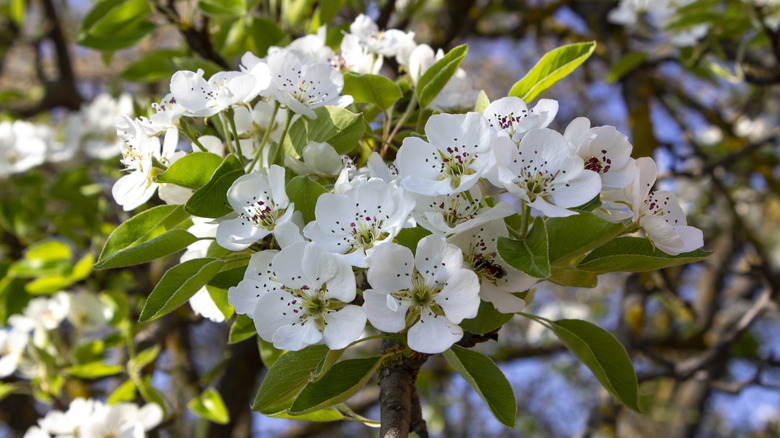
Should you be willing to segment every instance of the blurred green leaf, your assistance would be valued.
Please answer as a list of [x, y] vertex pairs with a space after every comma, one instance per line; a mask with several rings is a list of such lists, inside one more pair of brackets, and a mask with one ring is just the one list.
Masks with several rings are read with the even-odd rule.
[[190, 411], [199, 416], [213, 422], [220, 424], [227, 424], [230, 420], [228, 411], [220, 394], [213, 388], [208, 388], [198, 397], [190, 401], [187, 406]]
[[416, 90], [420, 108], [425, 110], [446, 85], [449, 80], [453, 76], [468, 53], [468, 46], [464, 44], [450, 50], [443, 58], [436, 62], [427, 70], [422, 75], [419, 79]]
[[592, 55], [596, 47], [596, 42], [568, 44], [546, 53], [535, 66], [521, 79], [515, 83], [509, 91], [508, 96], [520, 97], [525, 103], [531, 101], [569, 74]]

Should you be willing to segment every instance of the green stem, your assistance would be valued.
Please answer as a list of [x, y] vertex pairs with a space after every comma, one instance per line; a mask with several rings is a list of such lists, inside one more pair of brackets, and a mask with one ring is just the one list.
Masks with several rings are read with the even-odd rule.
[[220, 111], [219, 118], [221, 122], [223, 137], [228, 147], [229, 153], [237, 155], [232, 143], [229, 138], [229, 131], [227, 122], [225, 119], [224, 114]]
[[180, 132], [197, 147], [203, 152], [207, 152], [207, 150], [199, 141], [191, 131], [186, 123], [179, 123], [182, 129]]
[[288, 111], [287, 115], [281, 136], [276, 148], [274, 151], [272, 159], [269, 162], [269, 164], [275, 164], [280, 158], [280, 153], [283, 148], [283, 144], [287, 134], [290, 124], [292, 118], [294, 114], [292, 111]]
[[530, 222], [531, 212], [531, 208], [525, 201], [521, 201], [521, 228], [519, 231], [521, 238], [524, 240], [527, 234]]
[[228, 116], [228, 120], [233, 138], [235, 142], [235, 148], [237, 152], [237, 155], [243, 163], [243, 155], [238, 134], [233, 115], [232, 109], [230, 115]]
[[280, 104], [277, 102], [275, 102], [273, 110], [270, 119], [269, 123], [261, 141], [256, 150], [255, 155], [249, 169], [250, 173], [257, 164], [262, 154], [263, 149], [270, 137], [270, 134], [273, 129]]
[[407, 108], [395, 127], [387, 139], [380, 154], [383, 159], [385, 156], [392, 140], [411, 115], [414, 110], [416, 106], [417, 102], [416, 94], [412, 93], [409, 104]]

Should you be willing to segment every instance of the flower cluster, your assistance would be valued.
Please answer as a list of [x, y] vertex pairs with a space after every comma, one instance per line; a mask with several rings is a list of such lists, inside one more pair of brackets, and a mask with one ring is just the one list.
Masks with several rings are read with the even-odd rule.
[[[362, 14], [352, 25], [337, 51], [325, 45], [325, 30], [294, 41], [286, 48], [272, 47], [264, 59], [247, 52], [242, 58], [240, 70], [216, 73], [206, 80], [203, 71], [179, 71], [171, 77], [170, 92], [149, 118], [117, 117], [117, 130], [125, 143], [122, 162], [128, 172], [114, 186], [114, 198], [129, 211], [146, 202], [158, 189], [163, 202], [187, 205], [192, 189], [171, 196], [162, 192], [182, 188], [156, 178], [190, 149], [243, 163], [228, 190], [218, 193], [232, 212], [222, 217], [194, 218], [190, 232], [200, 239], [187, 250], [181, 261], [227, 254], [232, 259], [248, 259], [243, 279], [226, 294], [236, 313], [251, 317], [260, 336], [281, 350], [297, 350], [323, 341], [330, 349], [342, 349], [361, 339], [367, 324], [421, 353], [442, 353], [464, 335], [459, 323], [478, 316], [481, 301], [489, 302], [499, 312], [511, 314], [525, 309], [524, 292], [543, 279], [517, 269], [500, 255], [501, 239], [525, 239], [535, 217], [562, 218], [578, 215], [585, 204], [602, 204], [595, 213], [614, 221], [624, 221], [629, 232], [641, 228], [658, 249], [674, 255], [701, 247], [701, 231], [688, 226], [677, 201], [669, 192], [650, 192], [657, 173], [651, 159], [633, 160], [630, 141], [612, 126], [591, 127], [588, 118], [577, 118], [561, 133], [549, 128], [558, 111], [558, 102], [543, 98], [531, 109], [517, 96], [497, 99], [478, 112], [441, 112], [445, 109], [473, 108], [476, 96], [463, 70], [457, 71], [429, 107], [438, 111], [426, 120], [423, 133], [405, 135], [391, 163], [386, 163], [387, 148], [364, 139], [366, 150], [362, 156], [343, 156], [324, 139], [338, 137], [320, 107], [358, 109], [352, 96], [344, 94], [344, 74], [378, 74], [386, 58], [394, 57], [403, 78], [412, 89], [443, 55], [414, 42], [414, 35], [396, 30], [381, 31]], [[225, 319], [202, 288], [191, 301], [193, 308], [218, 321]], [[311, 188], [302, 195], [291, 188], [293, 179]], [[216, 129], [192, 128], [203, 117]], [[179, 134], [190, 141], [189, 147], [178, 146]], [[390, 146], [389, 129], [383, 129], [385, 146]]]
[[76, 398], [70, 404], [68, 410], [64, 412], [56, 410], [50, 411], [25, 433], [24, 438], [77, 437], [88, 438], [113, 437], [142, 438], [146, 436], [145, 432], [151, 430], [163, 421], [163, 412], [159, 405], [152, 402], [141, 407], [133, 403], [105, 404], [97, 400], [80, 398]]

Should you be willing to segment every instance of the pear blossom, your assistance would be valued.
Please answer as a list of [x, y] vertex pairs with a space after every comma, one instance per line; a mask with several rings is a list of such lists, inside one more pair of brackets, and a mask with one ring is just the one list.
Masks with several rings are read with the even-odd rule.
[[80, 110], [69, 115], [65, 123], [65, 145], [62, 151], [68, 151], [60, 158], [55, 159], [55, 161], [64, 161], [70, 159], [75, 151], [82, 150], [90, 157], [101, 159], [113, 158], [121, 153], [123, 142], [116, 134], [115, 121], [116, 117], [120, 115], [133, 116], [133, 104], [131, 96], [125, 93], [121, 94], [117, 99], [106, 93], [101, 93], [90, 102], [81, 106]]
[[341, 194], [324, 193], [318, 198], [315, 208], [315, 220], [306, 225], [303, 231], [304, 236], [318, 243], [331, 252], [344, 254], [348, 262], [354, 266], [364, 268], [368, 266], [366, 258], [377, 247], [391, 242], [404, 225], [415, 204], [414, 199], [401, 188], [377, 178], [372, 178]]
[[344, 83], [342, 74], [326, 63], [310, 62], [299, 57], [295, 52], [287, 50], [279, 50], [272, 53], [265, 59], [270, 71], [271, 81], [269, 89], [275, 100], [292, 111], [310, 118], [316, 118], [316, 114], [312, 109], [327, 105], [344, 107], [353, 102], [352, 96], [341, 96]]
[[467, 191], [450, 195], [441, 195], [433, 197], [426, 197], [418, 196], [415, 209], [411, 214], [419, 225], [433, 233], [441, 234], [448, 236], [483, 224], [493, 220], [507, 217], [515, 213], [514, 207], [503, 201], [492, 207], [483, 204], [481, 191], [477, 187], [473, 187]]
[[76, 327], [85, 332], [96, 331], [107, 328], [109, 321], [114, 317], [114, 311], [108, 304], [104, 302], [95, 294], [89, 291], [83, 290], [72, 292], [58, 292], [54, 297], [60, 297], [60, 299], [69, 301], [67, 319]]
[[155, 403], [149, 403], [141, 407], [133, 403], [127, 403], [105, 404], [97, 400], [80, 398], [76, 398], [71, 402], [67, 411], [51, 410], [42, 418], [38, 420], [38, 425], [30, 428], [25, 434], [24, 438], [55, 437], [60, 438], [69, 437], [92, 438], [114, 437], [131, 438], [144, 438], [145, 432], [152, 429], [161, 423], [163, 419], [163, 410]]
[[278, 252], [272, 250], [255, 253], [250, 260], [244, 279], [236, 286], [229, 289], [227, 298], [238, 314], [245, 314], [252, 318], [259, 336], [281, 350], [300, 350], [306, 346], [324, 341], [331, 350], [343, 349], [362, 335], [366, 322], [366, 317], [361, 307], [349, 303], [356, 298], [355, 278], [350, 265], [343, 256], [329, 252], [314, 242], [298, 242]]
[[333, 50], [326, 45], [327, 33], [327, 25], [321, 25], [318, 29], [316, 34], [309, 34], [298, 38], [293, 41], [284, 48], [274, 47], [269, 47], [268, 54], [278, 50], [286, 50], [294, 52], [300, 57], [309, 61], [322, 63], [329, 62], [335, 55]]
[[156, 111], [148, 117], [139, 117], [140, 125], [149, 136], [157, 135], [171, 129], [177, 129], [177, 122], [187, 111], [183, 106], [178, 103], [173, 95], [169, 93], [158, 103], [152, 103], [151, 107]]
[[13, 374], [18, 368], [28, 344], [30, 340], [29, 334], [29, 330], [12, 325], [4, 329], [0, 329], [0, 378], [4, 378]]
[[431, 116], [426, 124], [425, 129], [428, 141], [415, 137], [407, 137], [398, 152], [396, 162], [401, 183], [409, 191], [427, 196], [432, 196], [456, 193], [471, 189], [492, 164], [491, 145], [493, 138], [486, 119], [479, 113], [470, 112], [466, 114], [439, 114]]
[[349, 157], [341, 157], [330, 144], [321, 142], [310, 141], [302, 150], [302, 154], [303, 161], [297, 159], [290, 155], [285, 157], [285, 165], [291, 170], [299, 175], [307, 175], [311, 174], [333, 176], [338, 175], [344, 166], [344, 159]]
[[44, 127], [20, 120], [10, 122], [6, 121], [0, 122], [0, 177], [23, 172], [44, 163], [51, 138], [51, 133]]
[[331, 66], [340, 71], [349, 71], [362, 74], [378, 74], [383, 66], [383, 57], [372, 52], [366, 45], [362, 44], [360, 38], [355, 35], [347, 34], [341, 40], [339, 53], [329, 60]]
[[480, 278], [480, 298], [492, 303], [499, 312], [506, 313], [514, 313], [524, 310], [526, 302], [512, 293], [526, 291], [536, 283], [537, 279], [511, 267], [498, 255], [497, 244], [499, 237], [509, 237], [505, 223], [501, 219], [490, 221], [462, 232], [451, 237], [446, 241], [459, 247], [463, 252], [466, 267], [474, 271]]
[[179, 105], [186, 109], [188, 115], [198, 117], [208, 117], [235, 105], [249, 102], [268, 87], [270, 79], [267, 66], [261, 63], [254, 67], [248, 72], [231, 71], [215, 73], [207, 82], [203, 77], [204, 72], [201, 68], [197, 72], [187, 71], [177, 71], [171, 78], [170, 87], [171, 93]]
[[552, 121], [558, 112], [558, 102], [550, 99], [540, 99], [534, 108], [529, 109], [524, 101], [517, 97], [505, 97], [489, 103], [483, 114], [487, 119], [491, 128], [500, 135], [507, 136], [517, 143], [529, 130], [537, 128], [546, 128]]
[[583, 159], [571, 153], [568, 141], [559, 132], [543, 128], [530, 130], [523, 137], [518, 146], [514, 147], [512, 143], [500, 143], [501, 147], [495, 147], [496, 161], [499, 165], [496, 185], [503, 187], [511, 194], [550, 217], [564, 217], [577, 214], [567, 208], [583, 205], [598, 195], [601, 189], [601, 179], [596, 172], [585, 169]]
[[252, 173], [239, 177], [228, 190], [226, 198], [238, 217], [220, 222], [217, 229], [216, 238], [218, 244], [224, 248], [234, 251], [239, 251], [247, 248], [255, 242], [272, 233], [278, 240], [283, 241], [287, 238], [295, 239], [294, 235], [299, 233], [298, 227], [292, 221], [294, 205], [290, 203], [285, 190], [284, 168], [273, 164], [265, 173]]
[[415, 47], [413, 32], [406, 32], [396, 29], [391, 29], [380, 31], [377, 25], [367, 15], [361, 14], [350, 24], [350, 34], [355, 35], [359, 40], [363, 44], [372, 52], [388, 57], [396, 57], [401, 65], [405, 65], [405, 61], [411, 52]]
[[632, 146], [628, 140], [627, 136], [617, 131], [615, 127], [609, 126], [590, 127], [590, 121], [584, 117], [579, 117], [571, 122], [567, 127], [563, 136], [574, 146], [574, 153], [584, 160], [586, 169], [596, 172], [600, 175], [602, 183], [602, 190], [622, 189], [632, 182], [635, 177], [636, 168], [631, 157]]
[[464, 319], [476, 317], [479, 306], [479, 280], [475, 272], [462, 268], [463, 256], [459, 248], [446, 242], [444, 236], [430, 235], [419, 241], [415, 256], [408, 248], [395, 244], [381, 246], [370, 256], [367, 278], [372, 288], [364, 292], [364, 309], [369, 321], [376, 329], [392, 333], [401, 332], [408, 327], [407, 339], [408, 347], [417, 352], [430, 354], [441, 353], [462, 338], [463, 330], [457, 325]]
[[[186, 230], [194, 236], [201, 239], [189, 245], [180, 258], [180, 263], [198, 258], [203, 258], [207, 256], [209, 248], [214, 241], [212, 239], [216, 237], [218, 226], [213, 220], [205, 218], [192, 217], [193, 225]], [[206, 286], [200, 289], [189, 299], [189, 303], [194, 313], [198, 314], [214, 322], [224, 322], [225, 316], [211, 297]]]
[[[657, 168], [653, 159], [649, 157], [643, 157], [636, 160], [637, 176], [635, 180], [622, 191], [614, 191], [605, 193], [604, 197], [609, 206], [627, 206], [631, 210], [633, 222], [638, 224], [653, 243], [655, 247], [668, 254], [674, 255], [695, 250], [703, 246], [703, 234], [701, 230], [687, 225], [686, 217], [675, 195], [668, 191], [651, 191], [657, 177]], [[620, 214], [615, 217], [620, 219]]]

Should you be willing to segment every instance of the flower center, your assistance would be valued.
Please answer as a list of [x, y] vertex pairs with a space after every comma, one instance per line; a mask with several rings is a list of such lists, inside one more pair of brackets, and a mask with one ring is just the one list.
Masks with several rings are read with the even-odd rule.
[[599, 173], [607, 173], [611, 166], [611, 160], [606, 156], [607, 150], [601, 150], [601, 157], [600, 159], [595, 156], [589, 158], [585, 163], [585, 169], [593, 171]]
[[457, 146], [454, 147], [447, 147], [446, 152], [440, 149], [439, 150], [440, 157], [442, 161], [442, 170], [441, 168], [442, 179], [450, 179], [450, 184], [453, 189], [457, 188], [460, 184], [461, 178], [476, 172], [470, 167], [475, 157], [465, 150], [461, 151]]
[[285, 210], [281, 210], [274, 208], [275, 206], [270, 201], [258, 200], [253, 203], [247, 202], [248, 205], [244, 207], [244, 212], [240, 214], [240, 216], [253, 222], [256, 227], [264, 228], [270, 230], [274, 228], [277, 219], [284, 214]]
[[389, 236], [389, 233], [382, 231], [382, 222], [375, 217], [366, 216], [361, 218], [356, 222], [351, 222], [350, 224], [352, 237], [353, 237], [351, 253], [359, 249], [365, 250], [373, 247], [374, 243]]
[[[328, 325], [326, 319], [328, 314], [335, 311], [344, 304], [338, 300], [332, 300], [325, 297], [328, 285], [324, 284], [319, 288], [312, 288], [307, 285], [302, 286], [300, 289], [293, 289], [282, 286], [282, 289], [290, 293], [292, 299], [287, 303], [288, 311], [299, 317], [299, 321], [291, 325], [304, 325], [310, 322], [316, 324], [317, 328], [321, 331]], [[289, 312], [282, 312], [286, 316]]]

